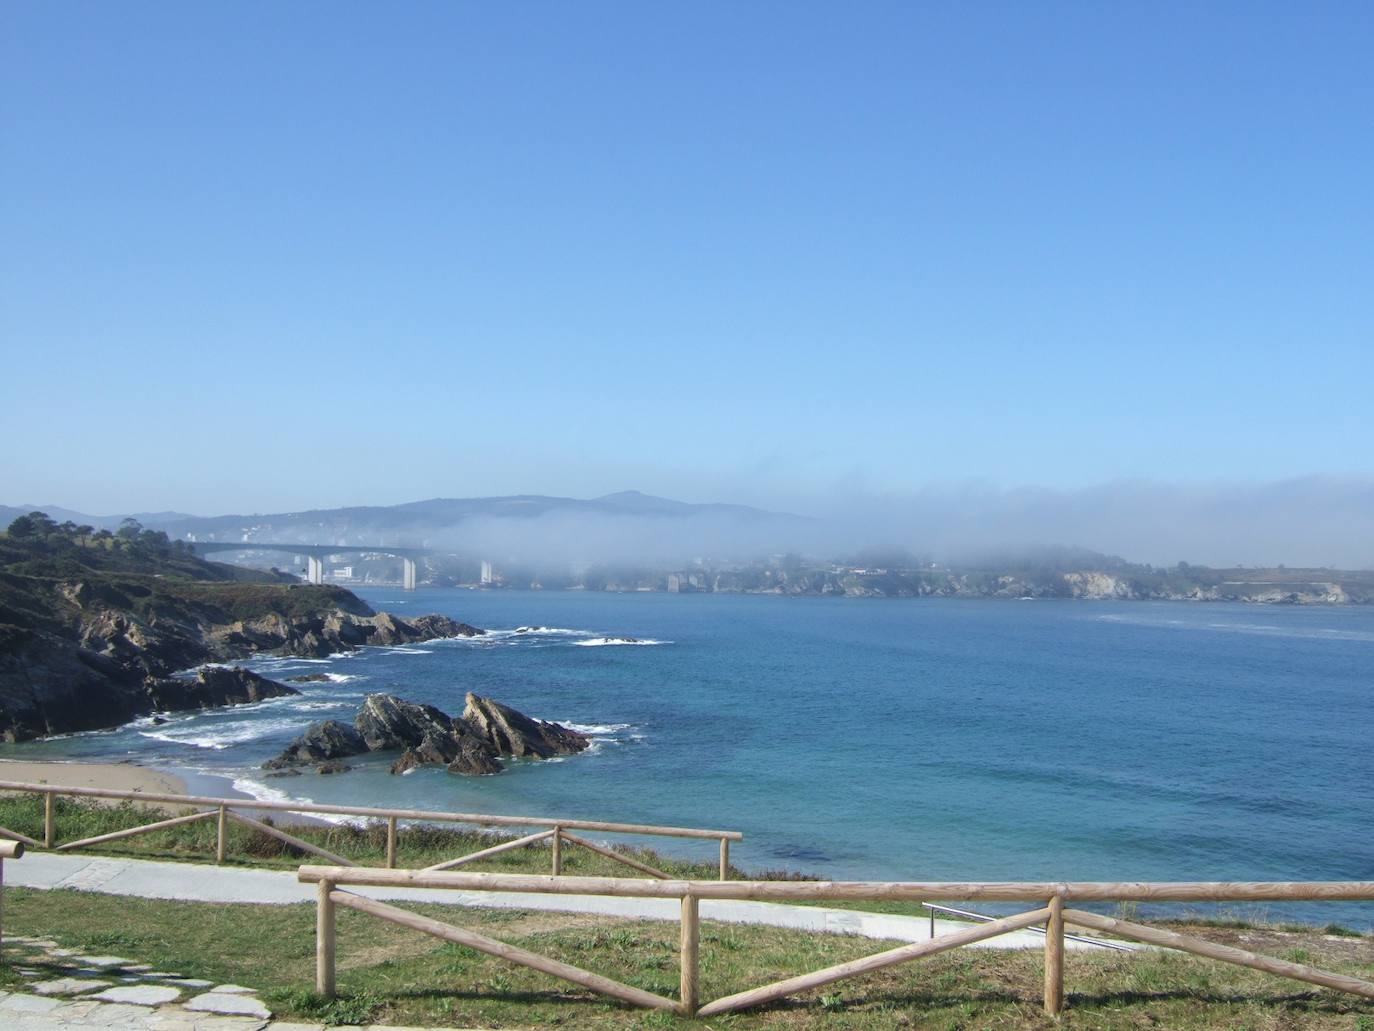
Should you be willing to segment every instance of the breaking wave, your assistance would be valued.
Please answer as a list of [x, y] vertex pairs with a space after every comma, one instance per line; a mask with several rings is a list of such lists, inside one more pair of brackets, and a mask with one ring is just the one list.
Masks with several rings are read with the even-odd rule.
[[620, 723], [612, 724], [582, 724], [565, 720], [552, 720], [557, 724], [585, 735], [592, 736], [603, 736], [616, 734], [622, 731], [632, 729], [632, 725]]
[[485, 635], [489, 638], [500, 638], [523, 637], [532, 638], [555, 637], [591, 637], [593, 632], [584, 630], [571, 628], [539, 626], [521, 626], [511, 629], [489, 629]]
[[653, 639], [643, 639], [623, 637], [599, 637], [572, 642], [578, 646], [589, 647], [612, 646], [653, 646], [670, 644], [673, 642]]
[[281, 732], [299, 729], [300, 719], [288, 717], [279, 719], [254, 719], [212, 722], [197, 720], [162, 724], [153, 729], [138, 729], [140, 736], [169, 743], [219, 751], [233, 746]]

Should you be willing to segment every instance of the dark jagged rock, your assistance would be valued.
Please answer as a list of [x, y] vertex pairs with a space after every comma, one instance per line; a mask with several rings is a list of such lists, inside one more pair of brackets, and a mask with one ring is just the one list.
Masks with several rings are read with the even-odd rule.
[[195, 680], [167, 679], [151, 679], [144, 684], [155, 711], [164, 712], [248, 704], [271, 698], [300, 694], [297, 690], [238, 667], [206, 667], [199, 670]]
[[443, 764], [455, 772], [481, 774], [502, 772], [497, 751], [474, 733], [469, 725], [432, 706], [408, 702], [390, 695], [374, 694], [367, 696], [355, 720], [355, 724], [372, 750], [403, 748], [403, 754], [392, 766], [391, 773], [401, 773], [420, 765]]
[[486, 743], [468, 733], [460, 739], [458, 753], [447, 765], [448, 772], [465, 775], [485, 775], [503, 772], [503, 766]]
[[487, 743], [470, 733], [461, 722], [454, 720], [454, 730], [446, 734], [427, 734], [419, 745], [407, 748], [391, 768], [392, 774], [399, 774], [421, 765], [434, 764], [445, 765], [449, 772], [470, 775], [496, 774], [502, 772], [503, 768], [497, 756]]
[[370, 750], [362, 735], [354, 726], [335, 720], [328, 720], [312, 725], [286, 748], [281, 755], [263, 764], [266, 769], [280, 769], [296, 765], [315, 763], [362, 754]]
[[[500, 773], [503, 768], [498, 758], [503, 755], [541, 758], [583, 751], [590, 743], [589, 737], [556, 724], [535, 720], [495, 701], [469, 694], [464, 718], [454, 718], [433, 706], [409, 702], [388, 694], [368, 694], [351, 727], [334, 720], [314, 725], [276, 758], [264, 763], [265, 768], [278, 769], [356, 755], [366, 751], [402, 751], [390, 768], [395, 775], [423, 765], [444, 765], [451, 773], [475, 775]], [[481, 725], [468, 718], [467, 712], [478, 715]]]
[[289, 618], [273, 613], [257, 619], [237, 622], [216, 630], [212, 636], [219, 647], [312, 657], [324, 657], [366, 646], [392, 646], [419, 643], [434, 639], [481, 636], [486, 631], [441, 615], [424, 615], [407, 620], [385, 612], [361, 614], [340, 609], [319, 617]]
[[498, 754], [520, 757], [549, 758], [553, 756], [573, 754], [584, 750], [592, 743], [589, 737], [558, 724], [533, 719], [496, 701], [469, 692], [466, 696], [466, 705], [462, 718], [480, 738], [489, 743]]
[[332, 760], [321, 764], [316, 767], [316, 772], [323, 775], [331, 775], [346, 772], [352, 769], [352, 767], [338, 760]]
[[305, 683], [328, 682], [330, 679], [328, 674], [320, 673], [312, 673], [287, 678], [287, 683]]
[[450, 716], [433, 706], [409, 702], [391, 695], [376, 693], [366, 696], [354, 722], [370, 750], [398, 749], [417, 746], [428, 736], [442, 737], [451, 733], [453, 720]]

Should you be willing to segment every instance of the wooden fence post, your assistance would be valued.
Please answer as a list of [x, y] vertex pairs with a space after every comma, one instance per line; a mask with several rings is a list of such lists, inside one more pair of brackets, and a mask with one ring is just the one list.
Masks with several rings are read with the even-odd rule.
[[721, 837], [720, 842], [719, 878], [722, 882], [728, 879], [729, 869], [729, 838]]
[[335, 994], [335, 905], [331, 897], [334, 886], [329, 880], [321, 880], [317, 886], [317, 936], [316, 953], [317, 965], [316, 990], [318, 994], [327, 998], [333, 998]]
[[1058, 1018], [1062, 1010], [1064, 996], [1063, 981], [1064, 949], [1064, 934], [1063, 899], [1061, 895], [1054, 895], [1049, 901], [1049, 917], [1046, 925], [1044, 973], [1044, 1008], [1047, 1015]]
[[25, 849], [24, 843], [20, 841], [0, 840], [0, 962], [3, 962], [3, 898], [4, 890], [3, 873], [5, 857], [18, 858], [23, 856]]
[[47, 790], [44, 794], [44, 849], [51, 849], [55, 841], [55, 793]]
[[222, 805], [218, 809], [217, 826], [216, 863], [223, 864], [226, 858], [227, 840], [227, 807]]
[[396, 865], [397, 837], [397, 820], [396, 816], [390, 816], [387, 822], [386, 861], [387, 868], [394, 869]]
[[555, 826], [554, 830], [554, 834], [551, 840], [552, 854], [552, 876], [560, 876], [562, 873], [562, 830], [561, 826]]
[[699, 900], [695, 895], [685, 894], [681, 900], [680, 955], [680, 1007], [683, 1014], [689, 1017], [696, 1015], [699, 1004], [698, 974], [699, 970]]

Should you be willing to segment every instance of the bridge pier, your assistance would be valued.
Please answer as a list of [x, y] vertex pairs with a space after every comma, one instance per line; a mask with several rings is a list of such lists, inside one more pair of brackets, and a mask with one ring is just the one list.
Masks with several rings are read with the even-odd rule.
[[307, 557], [307, 579], [312, 584], [320, 585], [324, 583], [324, 564], [323, 559], [309, 554]]
[[416, 589], [417, 583], [417, 563], [413, 558], [402, 557], [403, 567], [403, 588], [408, 591], [412, 591]]

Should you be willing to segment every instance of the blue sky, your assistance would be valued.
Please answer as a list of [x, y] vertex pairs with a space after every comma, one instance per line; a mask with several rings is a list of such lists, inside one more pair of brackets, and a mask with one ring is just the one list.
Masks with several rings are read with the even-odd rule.
[[1374, 475], [1374, 8], [1367, 4], [458, 4], [8, 4], [0, 40], [0, 331], [6, 370], [0, 381], [0, 502], [58, 503], [84, 510], [265, 511], [523, 491], [587, 496], [630, 487], [671, 496], [803, 508], [849, 491], [886, 497], [960, 483], [1076, 491], [1119, 480], [1193, 484]]

